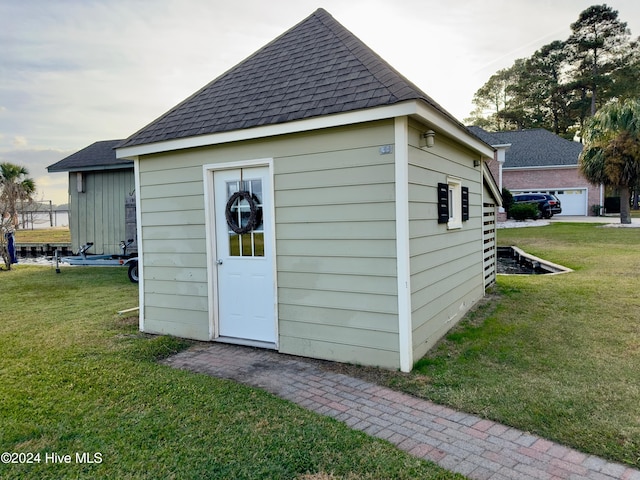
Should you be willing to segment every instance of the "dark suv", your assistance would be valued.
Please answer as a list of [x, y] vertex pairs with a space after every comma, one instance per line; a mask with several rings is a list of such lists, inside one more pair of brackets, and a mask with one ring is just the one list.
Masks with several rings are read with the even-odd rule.
[[554, 214], [558, 214], [562, 212], [560, 201], [554, 196], [549, 194], [533, 193], [529, 193], [525, 194], [517, 194], [513, 196], [513, 200], [514, 204], [521, 203], [526, 203], [537, 204], [540, 212], [540, 217], [551, 218]]
[[561, 203], [559, 199], [553, 195], [549, 194], [544, 194], [548, 201], [551, 208], [551, 211], [552, 215], [561, 214], [562, 212]]

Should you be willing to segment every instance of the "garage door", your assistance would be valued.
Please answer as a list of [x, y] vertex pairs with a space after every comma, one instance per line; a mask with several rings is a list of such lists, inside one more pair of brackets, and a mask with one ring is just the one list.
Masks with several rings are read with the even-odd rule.
[[523, 193], [534, 193], [553, 194], [561, 201], [562, 213], [559, 215], [576, 216], [587, 216], [587, 189], [578, 188], [576, 189], [546, 190], [512, 190], [512, 194]]
[[568, 189], [566, 190], [558, 190], [552, 193], [560, 200], [562, 208], [562, 215], [587, 215], [587, 189]]

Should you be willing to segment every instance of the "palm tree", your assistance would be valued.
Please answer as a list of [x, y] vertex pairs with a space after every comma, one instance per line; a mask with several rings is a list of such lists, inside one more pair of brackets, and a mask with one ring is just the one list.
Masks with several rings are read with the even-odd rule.
[[26, 168], [9, 163], [2, 163], [0, 166], [0, 250], [7, 269], [11, 269], [11, 257], [8, 251], [7, 246], [9, 238], [13, 233], [18, 211], [18, 203], [21, 207], [25, 202], [31, 202], [35, 193], [35, 184], [34, 180], [28, 177], [29, 172]]
[[630, 192], [640, 179], [640, 99], [610, 102], [599, 110], [589, 121], [583, 138], [584, 148], [580, 158], [581, 164], [581, 170], [589, 181], [619, 188], [620, 192], [620, 220], [622, 224], [631, 224], [630, 207]]
[[3, 212], [12, 215], [17, 214], [17, 204], [31, 201], [35, 190], [35, 184], [34, 180], [28, 177], [29, 171], [24, 167], [9, 163], [2, 163], [0, 166], [0, 199], [2, 200]]

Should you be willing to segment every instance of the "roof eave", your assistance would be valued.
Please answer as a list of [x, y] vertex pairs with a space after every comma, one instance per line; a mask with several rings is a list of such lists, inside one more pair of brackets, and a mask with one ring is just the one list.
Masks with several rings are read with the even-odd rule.
[[115, 170], [133, 168], [133, 161], [125, 161], [117, 164], [105, 165], [77, 166], [61, 167], [57, 168], [47, 167], [48, 173], [77, 172], [94, 171]]
[[421, 100], [412, 100], [395, 104], [348, 112], [311, 118], [285, 123], [268, 125], [239, 130], [195, 136], [145, 144], [116, 148], [116, 157], [122, 159], [128, 159], [132, 160], [140, 156], [228, 143], [246, 140], [252, 140], [274, 136], [312, 131], [327, 128], [343, 126], [404, 116], [410, 116], [420, 121], [437, 127], [440, 132], [455, 139], [474, 151], [487, 158], [493, 158], [493, 149], [470, 133], [466, 129], [436, 108]]
[[514, 167], [503, 167], [503, 171], [510, 170], [508, 171], [527, 170], [538, 170], [561, 169], [575, 169], [579, 167], [578, 163], [574, 164], [570, 164], [540, 165], [522, 166]]
[[465, 127], [440, 110], [432, 107], [426, 102], [419, 101], [414, 103], [418, 110], [412, 115], [418, 120], [428, 124], [433, 125], [444, 134], [454, 139], [473, 151], [479, 154], [486, 159], [493, 159], [495, 149], [491, 146], [483, 141], [473, 134]]
[[503, 198], [498, 186], [489, 168], [483, 164], [482, 169], [483, 181], [487, 186], [496, 201], [497, 206], [502, 207], [504, 204]]

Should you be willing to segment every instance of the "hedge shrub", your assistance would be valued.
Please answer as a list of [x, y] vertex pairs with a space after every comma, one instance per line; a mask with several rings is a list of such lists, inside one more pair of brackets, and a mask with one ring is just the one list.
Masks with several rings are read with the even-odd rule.
[[537, 219], [540, 214], [537, 204], [521, 203], [517, 203], [512, 205], [509, 211], [510, 216], [515, 220], [519, 221], [523, 221], [527, 219]]

